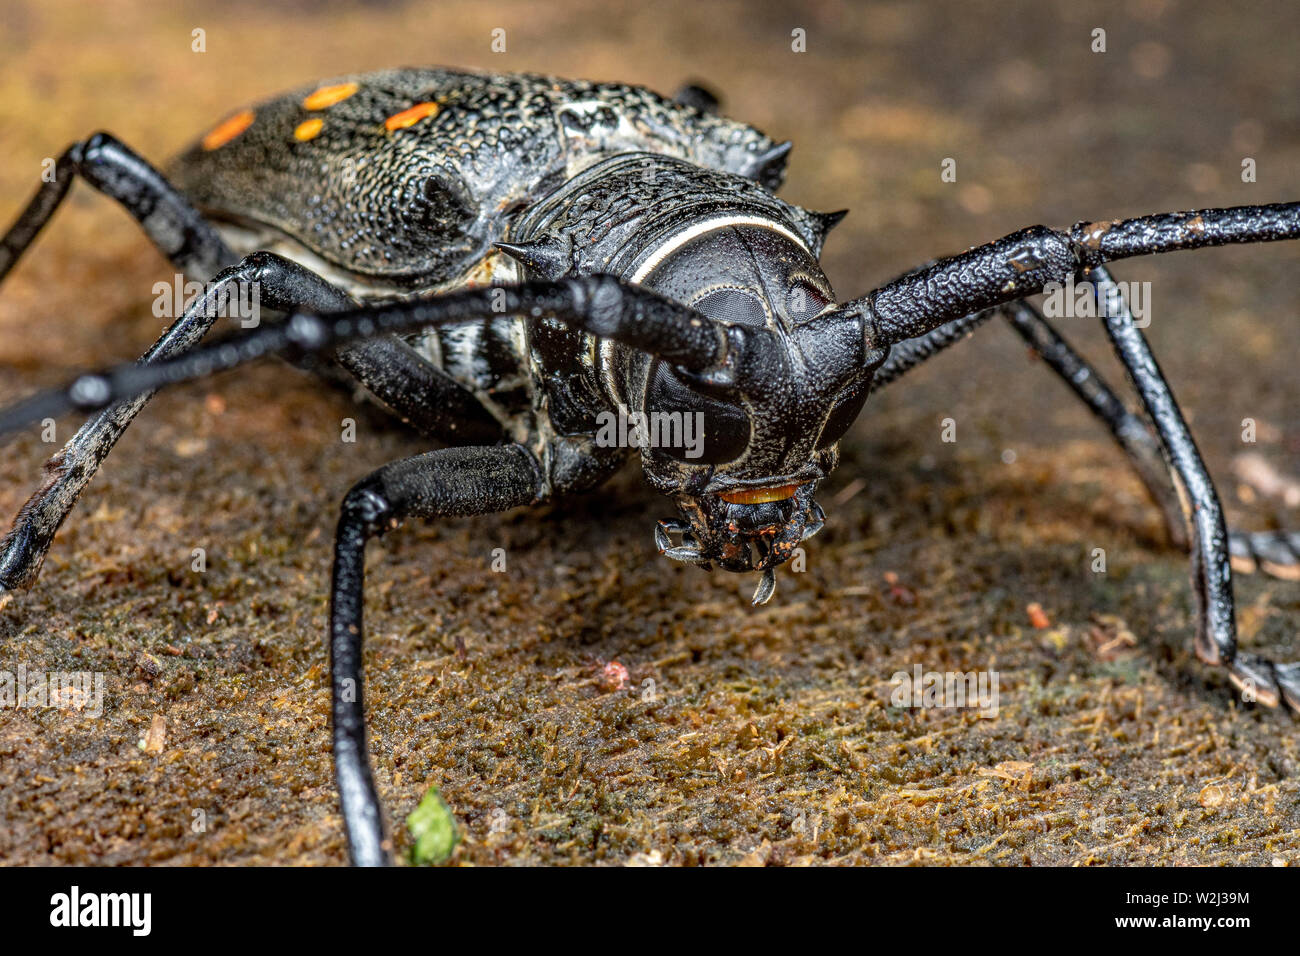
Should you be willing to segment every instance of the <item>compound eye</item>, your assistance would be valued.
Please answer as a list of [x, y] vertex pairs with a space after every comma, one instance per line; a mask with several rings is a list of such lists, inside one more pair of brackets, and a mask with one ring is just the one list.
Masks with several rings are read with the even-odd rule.
[[748, 415], [739, 407], [691, 389], [677, 375], [670, 364], [660, 361], [647, 393], [646, 407], [653, 444], [657, 445], [657, 451], [681, 462], [705, 465], [724, 465], [742, 456], [748, 446], [751, 429]]
[[796, 324], [814, 317], [819, 314], [832, 303], [822, 292], [806, 282], [794, 281], [787, 292], [786, 313], [790, 320]]
[[824, 425], [817, 444], [819, 450], [826, 448], [840, 440], [855, 421], [863, 408], [869, 391], [865, 383], [860, 383], [837, 399]]
[[695, 310], [716, 321], [758, 327], [765, 325], [767, 313], [762, 303], [757, 297], [748, 291], [732, 288], [725, 288], [706, 293], [694, 302], [692, 306]]

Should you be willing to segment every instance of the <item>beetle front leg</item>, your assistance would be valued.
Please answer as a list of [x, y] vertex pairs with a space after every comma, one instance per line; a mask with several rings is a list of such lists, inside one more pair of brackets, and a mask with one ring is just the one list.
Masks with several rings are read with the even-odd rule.
[[1191, 535], [1192, 583], [1198, 606], [1195, 648], [1198, 657], [1207, 664], [1225, 667], [1237, 688], [1251, 691], [1259, 702], [1272, 707], [1283, 701], [1293, 710], [1300, 713], [1300, 664], [1279, 664], [1256, 655], [1239, 653], [1236, 641], [1235, 613], [1227, 532], [1222, 508], [1216, 490], [1174, 396], [1144, 336], [1137, 327], [1119, 289], [1104, 267], [1095, 267], [1090, 274], [1107, 333], [1161, 439], [1171, 470], [1181, 487]]
[[440, 518], [491, 513], [534, 502], [545, 496], [541, 469], [535, 457], [521, 445], [442, 449], [388, 464], [356, 484], [344, 498], [335, 541], [330, 622], [334, 760], [351, 860], [358, 865], [382, 865], [390, 861], [392, 846], [385, 834], [382, 810], [368, 758], [362, 676], [364, 563], [365, 543], [410, 517]]

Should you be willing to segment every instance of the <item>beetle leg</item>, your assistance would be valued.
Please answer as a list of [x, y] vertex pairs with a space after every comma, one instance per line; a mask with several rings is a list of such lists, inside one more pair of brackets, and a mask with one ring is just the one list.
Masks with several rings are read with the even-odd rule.
[[963, 340], [997, 314], [996, 309], [985, 309], [950, 321], [922, 335], [897, 343], [891, 347], [887, 358], [874, 372], [871, 385], [872, 392], [891, 383], [908, 371], [945, 349]]
[[[1015, 329], [1109, 427], [1163, 513], [1172, 542], [1186, 548], [1188, 527], [1197, 538], [1193, 546], [1194, 585], [1201, 608], [1226, 593], [1231, 616], [1230, 567], [1248, 571], [1258, 569], [1274, 576], [1293, 580], [1300, 577], [1300, 535], [1282, 532], [1228, 533], [1225, 553], [1222, 533], [1205, 538], [1185, 514], [1174, 480], [1181, 480], [1181, 472], [1163, 464], [1162, 435], [1157, 435], [1146, 420], [1129, 410], [1109, 387], [1032, 306], [1020, 301], [1001, 307]], [[1207, 660], [1202, 648], [1228, 666], [1232, 682], [1266, 705], [1283, 701], [1300, 713], [1300, 664], [1282, 664], [1235, 651], [1235, 621], [1224, 631], [1221, 614], [1215, 626], [1203, 611], [1198, 619], [1198, 655]], [[872, 389], [883, 386], [950, 345], [964, 339], [998, 310], [986, 310], [957, 318], [921, 336], [897, 344], [878, 371]], [[1203, 475], [1198, 500], [1190, 504], [1195, 517], [1207, 492], [1223, 524], [1217, 496], [1170, 392], [1168, 396], [1184, 440], [1181, 466]], [[1222, 567], [1223, 583], [1205, 582], [1201, 569], [1207, 565], [1206, 550], [1213, 552], [1210, 567]], [[1113, 283], [1104, 269], [1094, 269], [1096, 295], [1104, 296]], [[1149, 399], [1159, 402], [1161, 389], [1168, 394], [1168, 386], [1156, 370]], [[1124, 360], [1142, 362], [1141, 353], [1150, 354], [1140, 333], [1132, 329], [1141, 348]], [[1185, 454], [1189, 445], [1195, 462]], [[1166, 427], [1179, 430], [1171, 420]]]
[[[999, 308], [1037, 356], [1043, 359], [1108, 427], [1162, 513], [1170, 543], [1181, 550], [1188, 546], [1186, 523], [1176, 491], [1163, 460], [1158, 437], [1145, 417], [1131, 411], [1086, 359], [1079, 355], [1040, 312], [1023, 299]], [[1286, 580], [1300, 580], [1300, 534], [1275, 531], [1249, 533], [1229, 530], [1229, 547], [1234, 569], [1245, 574], [1258, 571]], [[887, 385], [940, 351], [963, 340], [1000, 310], [985, 310], [952, 321], [924, 335], [895, 345], [873, 378], [872, 391]]]
[[368, 758], [362, 677], [364, 552], [367, 541], [396, 526], [404, 517], [438, 518], [494, 513], [540, 500], [546, 495], [541, 470], [534, 456], [521, 445], [441, 449], [385, 465], [352, 487], [343, 501], [335, 542], [330, 620], [334, 760], [351, 861], [359, 865], [381, 865], [389, 861], [392, 847], [385, 835], [382, 810]]
[[1243, 573], [1259, 571], [1274, 577], [1286, 580], [1300, 580], [1300, 533], [1290, 533], [1283, 531], [1244, 532], [1229, 531], [1229, 548], [1233, 568]]
[[[1118, 444], [1125, 451], [1143, 483], [1162, 512], [1171, 543], [1181, 549], [1188, 547], [1186, 525], [1177, 491], [1170, 479], [1157, 436], [1146, 419], [1130, 411], [1085, 359], [1076, 353], [1036, 308], [1023, 300], [1002, 307], [1001, 311], [1038, 356], [1044, 359], [1107, 426]], [[1258, 571], [1286, 580], [1300, 580], [1300, 534], [1275, 531], [1249, 533], [1229, 530], [1229, 552], [1233, 569], [1243, 573]]]
[[61, 204], [77, 175], [99, 191], [121, 203], [166, 258], [189, 277], [205, 280], [221, 269], [237, 259], [213, 227], [194, 208], [187, 198], [150, 164], [112, 136], [102, 132], [72, 145], [55, 162], [53, 178], [43, 181], [34, 197], [0, 240], [0, 277], [1, 281]]
[[1128, 457], [1131, 464], [1164, 517], [1166, 530], [1173, 546], [1183, 550], [1188, 547], [1187, 525], [1181, 504], [1163, 457], [1159, 439], [1145, 419], [1131, 411], [1087, 361], [1077, 353], [1034, 306], [1022, 300], [1002, 307], [1001, 311], [1035, 354], [1044, 360], [1107, 427], [1115, 440]]
[[955, 319], [921, 336], [898, 343], [874, 375], [871, 388], [875, 392], [941, 351], [965, 339], [1000, 311], [1038, 357], [1060, 376], [1106, 426], [1126, 454], [1152, 499], [1161, 510], [1170, 543], [1180, 549], [1187, 548], [1186, 524], [1182, 509], [1161, 454], [1158, 439], [1146, 421], [1132, 412], [1083, 357], [1079, 355], [1038, 310], [1023, 299], [995, 309], [988, 309]]
[[[99, 467], [127, 427], [152, 397], [151, 391], [95, 415], [43, 466], [44, 481], [20, 510], [0, 547], [0, 589], [7, 590], [29, 586], [35, 580], [56, 532]], [[211, 328], [221, 311], [219, 304], [239, 282], [260, 282], [270, 254], [254, 255], [219, 274], [201, 297], [195, 299], [140, 360], [144, 363], [169, 358], [192, 348]]]
[[[45, 481], [21, 509], [0, 546], [0, 591], [26, 587], [33, 583], [60, 525], [121, 435], [152, 397], [150, 390], [95, 415], [44, 466]], [[468, 392], [398, 339], [386, 336], [344, 346], [333, 357], [395, 411], [420, 429], [451, 441], [455, 434], [486, 442], [498, 438], [500, 430]], [[258, 304], [279, 312], [305, 309], [325, 313], [356, 305], [349, 296], [309, 270], [272, 253], [257, 252], [219, 274], [139, 361], [141, 365], [167, 360], [192, 350], [217, 321], [224, 297], [244, 283], [258, 289]]]
[[1283, 702], [1300, 714], [1300, 664], [1278, 664], [1264, 658], [1238, 652], [1227, 532], [1217, 492], [1170, 388], [1119, 290], [1104, 267], [1095, 267], [1090, 275], [1106, 331], [1159, 435], [1171, 469], [1179, 482], [1191, 536], [1192, 581], [1198, 607], [1195, 649], [1198, 657], [1207, 664], [1226, 667], [1234, 684], [1251, 698], [1271, 707]]

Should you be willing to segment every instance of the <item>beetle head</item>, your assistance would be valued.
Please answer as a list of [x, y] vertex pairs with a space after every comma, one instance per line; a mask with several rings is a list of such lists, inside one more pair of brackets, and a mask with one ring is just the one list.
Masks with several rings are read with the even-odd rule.
[[838, 461], [838, 442], [863, 407], [874, 369], [885, 355], [866, 352], [861, 326], [827, 314], [834, 306], [833, 292], [817, 261], [798, 237], [777, 222], [726, 221], [706, 224], [642, 266], [635, 280], [698, 311], [726, 329], [729, 356], [722, 368], [696, 375], [658, 358], [647, 362], [637, 422], [644, 472], [652, 485], [675, 499], [682, 518], [658, 523], [655, 542], [667, 557], [733, 571], [763, 571], [754, 603], [766, 602], [774, 590], [774, 569], [792, 558], [799, 543], [821, 529], [825, 515], [814, 499], [818, 485]]
[[[534, 276], [554, 279], [569, 274], [612, 273], [691, 307], [724, 330], [728, 343], [722, 366], [697, 374], [669, 362], [606, 339], [597, 350], [598, 365], [610, 396], [622, 401], [626, 432], [596, 442], [637, 447], [648, 482], [677, 502], [681, 518], [659, 523], [655, 537], [662, 552], [674, 559], [736, 571], [762, 570], [764, 576], [754, 600], [762, 602], [773, 593], [773, 569], [792, 558], [799, 543], [821, 528], [823, 517], [813, 498], [819, 483], [838, 461], [837, 443], [861, 409], [884, 351], [871, 349], [861, 321], [834, 314], [834, 295], [817, 259], [825, 236], [844, 213], [816, 213], [786, 203], [772, 194], [759, 167], [756, 181], [659, 154], [630, 153], [613, 156], [580, 172], [528, 209], [514, 229], [512, 242], [496, 244]], [[755, 162], [784, 164], [786, 147], [775, 147]]]

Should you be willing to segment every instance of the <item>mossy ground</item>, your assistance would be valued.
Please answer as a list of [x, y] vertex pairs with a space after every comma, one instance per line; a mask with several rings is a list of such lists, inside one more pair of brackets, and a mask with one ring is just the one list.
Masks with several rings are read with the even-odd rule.
[[[406, 528], [370, 549], [368, 688], [378, 785], [398, 822], [435, 783], [461, 823], [460, 863], [1300, 863], [1300, 749], [1291, 717], [1243, 705], [1222, 676], [1192, 659], [1185, 558], [1162, 547], [1157, 517], [1111, 442], [1006, 328], [992, 327], [870, 402], [822, 499], [831, 521], [766, 609], [747, 607], [753, 580], [670, 565], [655, 555], [650, 530], [670, 509], [629, 471], [597, 493], [532, 512]], [[315, 76], [404, 63], [533, 70], [644, 83], [668, 92], [689, 79], [715, 86], [729, 113], [796, 142], [786, 196], [813, 208], [854, 210], [829, 243], [826, 266], [841, 296], [855, 295], [915, 264], [1039, 221], [1054, 224], [1186, 207], [1295, 199], [1300, 193], [1300, 66], [1291, 47], [1295, 10], [1279, 3], [1235, 10], [1154, 2], [1087, 8], [1063, 3], [807, 5], [532, 3], [170, 5], [11, 0], [0, 16], [0, 218], [13, 216], [39, 177], [41, 159], [99, 127], [162, 159], [239, 104]], [[334, 507], [354, 479], [421, 444], [361, 414], [355, 445], [338, 440], [350, 404], [305, 375], [271, 364], [166, 394], [129, 431], [61, 533], [38, 584], [2, 609], [0, 665], [105, 673], [104, 717], [25, 709], [0, 715], [0, 855], [7, 863], [341, 863], [345, 853], [329, 758], [324, 620]], [[1300, 468], [1295, 412], [1296, 249], [1221, 250], [1124, 264], [1117, 277], [1152, 281], [1154, 346], [1183, 400], [1234, 521], [1259, 529], [1287, 517], [1230, 479], [1244, 417], [1260, 422], [1258, 450], [1284, 473]], [[88, 365], [138, 355], [158, 332], [151, 285], [172, 273], [120, 212], [82, 187], [0, 292], [0, 386], [8, 399]], [[917, 664], [930, 671], [998, 670], [1000, 713], [891, 708], [890, 677]], [[1300, 586], [1252, 577], [1236, 586], [1245, 645], [1294, 660]], [[0, 460], [0, 512], [11, 515], [35, 486], [49, 447], [28, 435]], [[1118, 379], [1094, 324], [1068, 319], [1066, 329]], [[614, 691], [601, 675], [610, 660], [629, 669], [627, 686]], [[808, 53], [788, 52], [793, 28], [807, 30]], [[1257, 159], [1258, 182], [1240, 182], [1242, 157]], [[1095, 26], [1107, 29], [1107, 53], [1089, 51]], [[1028, 604], [1040, 603], [1051, 626], [1031, 627]], [[940, 182], [943, 158], [957, 159], [957, 183]], [[1106, 549], [1107, 574], [1090, 572], [1092, 549]], [[956, 420], [958, 442], [940, 442], [941, 419]], [[490, 52], [493, 28], [506, 28], [507, 53]], [[208, 572], [190, 572], [195, 547], [207, 549]], [[190, 52], [193, 29], [206, 29], [207, 53]], [[496, 547], [507, 550], [507, 572], [488, 571]]]

